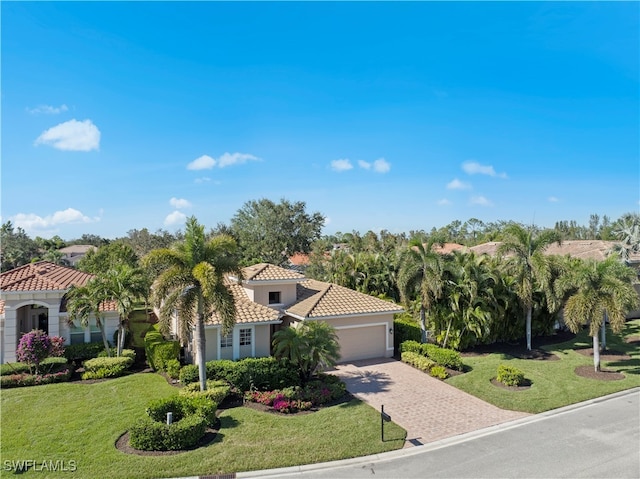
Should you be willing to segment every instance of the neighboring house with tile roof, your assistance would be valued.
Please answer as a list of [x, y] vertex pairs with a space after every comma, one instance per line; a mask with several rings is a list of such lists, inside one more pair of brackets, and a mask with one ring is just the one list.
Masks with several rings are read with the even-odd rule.
[[220, 319], [214, 313], [207, 319], [205, 327], [206, 349], [205, 361], [217, 359], [238, 359], [246, 357], [270, 356], [273, 334], [280, 329], [302, 321], [324, 321], [335, 327], [341, 349], [341, 362], [380, 357], [391, 357], [393, 353], [393, 314], [404, 311], [398, 305], [334, 284], [310, 280], [299, 272], [265, 263], [249, 266], [242, 270], [242, 279], [239, 283], [237, 277], [228, 277], [228, 285], [235, 297], [237, 313], [233, 330], [228, 336], [222, 336]]
[[[44, 261], [24, 265], [0, 274], [0, 363], [15, 361], [15, 354], [18, 342], [22, 335], [34, 329], [41, 329], [52, 335], [64, 337], [66, 344], [71, 344], [95, 341], [101, 341], [101, 334], [95, 323], [95, 319], [90, 319], [88, 328], [82, 328], [78, 321], [70, 325], [66, 305], [65, 295], [73, 285], [84, 286], [94, 275]], [[113, 303], [103, 304], [107, 338], [111, 339], [118, 325], [118, 316]]]
[[99, 249], [92, 245], [72, 245], [58, 250], [63, 255], [61, 259], [71, 266], [76, 267], [77, 263], [90, 251]]

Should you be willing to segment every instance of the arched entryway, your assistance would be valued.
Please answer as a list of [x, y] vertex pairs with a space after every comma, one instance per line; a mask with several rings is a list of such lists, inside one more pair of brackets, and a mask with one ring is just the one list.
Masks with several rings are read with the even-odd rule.
[[31, 303], [18, 308], [16, 312], [17, 326], [17, 332], [18, 342], [22, 335], [36, 329], [44, 330], [49, 335], [49, 310], [48, 306], [41, 303]]

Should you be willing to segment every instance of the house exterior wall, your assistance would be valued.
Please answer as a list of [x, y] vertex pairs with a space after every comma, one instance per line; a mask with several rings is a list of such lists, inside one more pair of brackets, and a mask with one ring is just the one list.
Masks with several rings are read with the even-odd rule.
[[[255, 324], [235, 324], [232, 334], [232, 347], [221, 347], [221, 328], [218, 326], [210, 326], [205, 329], [206, 351], [205, 358], [205, 362], [213, 360], [226, 359], [236, 360], [248, 357], [264, 357], [270, 355], [270, 324], [261, 325]], [[240, 345], [240, 329], [249, 329], [251, 332], [251, 345]], [[193, 347], [197, 354], [196, 344], [194, 341]]]
[[[292, 304], [296, 301], [296, 283], [282, 283], [280, 284], [248, 285], [244, 285], [245, 290], [251, 300], [261, 305], [273, 307], [278, 305], [280, 306]], [[280, 302], [276, 305], [269, 305], [269, 292], [280, 292]]]

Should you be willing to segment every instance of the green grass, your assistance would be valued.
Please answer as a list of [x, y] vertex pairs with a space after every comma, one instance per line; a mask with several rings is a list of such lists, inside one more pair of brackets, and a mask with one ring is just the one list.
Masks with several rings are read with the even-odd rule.
[[29, 470], [23, 477], [54, 477], [95, 478], [99, 477], [122, 478], [169, 477], [226, 473], [290, 466], [349, 458], [397, 449], [403, 447], [406, 431], [392, 423], [385, 424], [385, 443], [380, 440], [380, 415], [366, 404], [356, 400], [308, 414], [286, 417], [241, 407], [222, 411], [221, 430], [214, 442], [206, 447], [172, 456], [141, 456], [125, 454], [115, 448], [116, 439], [137, 419], [143, 416], [146, 403], [150, 400], [175, 394], [176, 390], [157, 374], [146, 373], [133, 375], [93, 384], [68, 383], [4, 390], [0, 391], [2, 409], [0, 435], [2, 462], [24, 460], [77, 462], [77, 470], [72, 475], [68, 472], [48, 473]]
[[[627, 353], [632, 359], [609, 362], [601, 361], [601, 367], [623, 373], [625, 378], [621, 380], [605, 381], [584, 378], [574, 374], [575, 367], [582, 365], [593, 365], [593, 359], [573, 351], [577, 348], [593, 346], [591, 339], [584, 330], [573, 341], [547, 346], [542, 348], [561, 357], [558, 361], [523, 360], [500, 354], [493, 354], [483, 357], [463, 357], [464, 363], [472, 368], [471, 372], [449, 378], [446, 382], [454, 386], [501, 408], [532, 413], [538, 413], [624, 390], [640, 386], [640, 349], [635, 345], [624, 342], [624, 337], [640, 335], [640, 320], [634, 320], [627, 323], [623, 332], [619, 335], [614, 335], [608, 330], [607, 341], [608, 349]], [[522, 391], [511, 391], [491, 385], [490, 380], [496, 376], [497, 369], [500, 364], [513, 366], [524, 372], [525, 378], [532, 381], [531, 389]]]

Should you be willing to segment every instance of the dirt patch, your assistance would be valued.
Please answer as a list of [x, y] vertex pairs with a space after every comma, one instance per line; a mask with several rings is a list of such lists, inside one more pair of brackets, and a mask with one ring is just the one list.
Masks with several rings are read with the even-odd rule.
[[506, 385], [499, 381], [495, 377], [489, 382], [495, 386], [504, 389], [512, 391], [524, 391], [530, 389], [532, 384], [531, 381], [525, 379], [521, 385], [517, 386], [510, 386]]
[[625, 338], [625, 342], [629, 344], [640, 345], [640, 336], [639, 336], [635, 335], [637, 336], [632, 336]]
[[593, 365], [584, 365], [576, 367], [575, 372], [578, 376], [584, 377], [589, 379], [593, 379], [603, 381], [610, 381], [621, 380], [625, 378], [624, 374], [611, 370], [605, 369], [601, 369], [601, 371], [595, 371]]
[[[608, 349], [600, 352], [600, 357], [601, 361], [620, 361], [629, 360], [632, 358], [624, 352], [613, 350]], [[593, 348], [580, 348], [575, 350], [578, 353], [588, 357], [593, 357]]]

